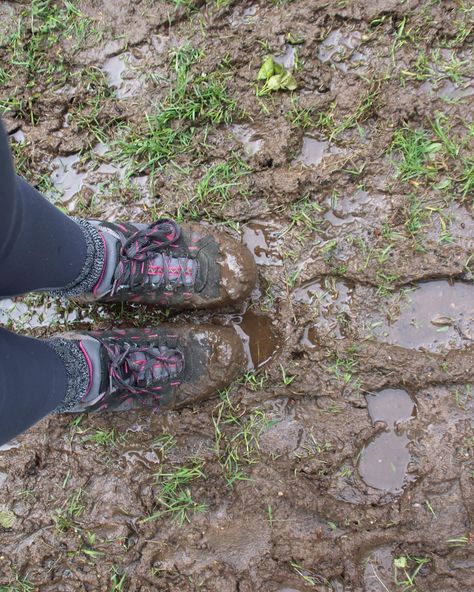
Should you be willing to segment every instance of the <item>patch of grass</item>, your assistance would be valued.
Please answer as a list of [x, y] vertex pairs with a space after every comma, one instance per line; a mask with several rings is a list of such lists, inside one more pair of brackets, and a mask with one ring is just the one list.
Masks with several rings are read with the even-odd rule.
[[79, 489], [70, 496], [63, 505], [62, 510], [57, 510], [53, 517], [56, 529], [61, 532], [66, 532], [70, 530], [78, 530], [77, 520], [83, 513], [85, 509], [82, 499], [83, 495], [83, 491]]
[[61, 41], [67, 40], [74, 50], [78, 48], [92, 29], [90, 21], [71, 0], [62, 0], [58, 3], [51, 0], [31, 0], [20, 15], [16, 29], [7, 40], [8, 56], [6, 63], [11, 79], [25, 73], [27, 80], [27, 88], [39, 84], [50, 86], [62, 85], [68, 78], [67, 60]]
[[333, 373], [336, 378], [346, 384], [352, 381], [354, 375], [358, 370], [358, 362], [356, 358], [357, 347], [353, 346], [345, 352], [340, 354], [338, 353], [334, 362], [329, 367], [330, 372]]
[[195, 124], [208, 125], [217, 125], [230, 122], [237, 107], [236, 101], [229, 96], [226, 83], [226, 74], [223, 69], [209, 73], [202, 73], [192, 78], [191, 69], [202, 57], [202, 53], [187, 44], [171, 53], [171, 67], [175, 74], [175, 80], [166, 99], [156, 106], [154, 113], [146, 115], [146, 125], [144, 129], [133, 130], [128, 128], [122, 137], [116, 140], [114, 152], [119, 161], [127, 163], [129, 174], [138, 174], [148, 171], [152, 173], [191, 149], [196, 132]]
[[33, 592], [34, 588], [32, 584], [28, 581], [26, 577], [21, 579], [19, 575], [16, 576], [15, 582], [9, 584], [4, 586], [0, 586], [0, 592]]
[[213, 415], [215, 450], [217, 457], [226, 481], [229, 487], [233, 487], [236, 482], [249, 479], [246, 470], [247, 466], [257, 463], [259, 456], [259, 440], [264, 431], [276, 423], [276, 420], [270, 420], [264, 411], [256, 409], [246, 416], [246, 411], [238, 403], [234, 403], [230, 398], [232, 386], [221, 392], [221, 401], [214, 410]]
[[109, 430], [103, 429], [97, 429], [94, 433], [86, 435], [83, 439], [83, 442], [92, 442], [100, 446], [112, 447], [116, 447], [119, 445], [123, 445], [127, 440], [126, 434], [117, 432], [119, 431], [115, 427]]
[[394, 578], [397, 586], [401, 587], [403, 592], [417, 592], [415, 584], [415, 579], [418, 575], [420, 571], [430, 560], [428, 557], [418, 557], [406, 555], [402, 555], [394, 559], [393, 563], [394, 567]]
[[121, 574], [117, 568], [113, 565], [110, 586], [110, 592], [125, 592], [126, 590], [125, 586], [126, 582], [126, 574]]
[[438, 170], [436, 166], [433, 162], [435, 155], [441, 150], [441, 143], [433, 140], [425, 130], [421, 129], [419, 130], [406, 127], [395, 131], [392, 141], [391, 150], [396, 159], [396, 165], [400, 179], [406, 181], [422, 177], [435, 178], [437, 174]]
[[172, 471], [167, 471], [162, 469], [154, 475], [160, 482], [160, 490], [157, 496], [157, 501], [158, 509], [141, 522], [148, 522], [167, 515], [180, 524], [186, 522], [190, 522], [190, 514], [197, 512], [204, 512], [207, 508], [207, 504], [199, 503], [194, 500], [189, 485], [200, 478], [205, 478], [203, 471], [204, 462], [199, 460], [194, 460], [190, 466], [180, 466], [172, 467]]

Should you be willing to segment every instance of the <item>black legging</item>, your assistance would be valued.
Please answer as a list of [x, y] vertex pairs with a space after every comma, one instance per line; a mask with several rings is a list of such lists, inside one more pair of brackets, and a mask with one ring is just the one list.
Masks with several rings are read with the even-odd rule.
[[[0, 299], [34, 290], [63, 287], [73, 282], [81, 274], [86, 256], [86, 246], [84, 236], [79, 226], [52, 205], [32, 187], [15, 175], [6, 135], [0, 121]], [[31, 426], [56, 408], [63, 401], [66, 390], [66, 372], [62, 361], [50, 347], [40, 340], [16, 335], [0, 328], [0, 446]]]

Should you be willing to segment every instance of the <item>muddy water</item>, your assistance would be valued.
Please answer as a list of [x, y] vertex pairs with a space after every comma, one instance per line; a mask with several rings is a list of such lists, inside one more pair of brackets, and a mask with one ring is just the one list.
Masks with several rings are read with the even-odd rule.
[[255, 260], [258, 265], [273, 266], [282, 266], [283, 264], [280, 248], [283, 242], [281, 235], [283, 228], [279, 226], [276, 222], [269, 220], [253, 220], [242, 226], [242, 241], [254, 256]]
[[294, 67], [296, 58], [297, 50], [293, 45], [287, 45], [284, 53], [280, 56], [274, 58], [275, 62], [281, 65], [285, 68], [290, 70]]
[[367, 57], [356, 49], [361, 45], [362, 35], [357, 31], [345, 33], [338, 28], [330, 33], [326, 39], [321, 43], [318, 53], [318, 57], [321, 62], [332, 62], [336, 68], [344, 72], [348, 71], [349, 67], [354, 67], [358, 63], [366, 61]]
[[248, 362], [248, 370], [254, 370], [260, 368], [271, 360], [282, 345], [280, 337], [273, 326], [271, 318], [248, 310], [244, 315], [233, 318], [233, 325], [242, 341]]
[[368, 411], [373, 422], [382, 421], [387, 425], [387, 430], [374, 438], [362, 451], [359, 463], [359, 473], [366, 484], [374, 488], [395, 493], [401, 491], [405, 482], [407, 467], [411, 457], [407, 447], [409, 440], [405, 434], [398, 433], [397, 428], [399, 422], [408, 420], [414, 416], [416, 408], [413, 399], [405, 391], [397, 389], [386, 389], [376, 394], [367, 396]]
[[76, 166], [80, 159], [80, 154], [76, 154], [66, 157], [57, 157], [51, 163], [53, 170], [51, 177], [53, 183], [61, 196], [60, 201], [67, 207], [69, 211], [73, 211], [76, 204], [75, 196], [82, 188], [86, 174], [85, 172], [78, 172]]
[[441, 280], [419, 284], [414, 290], [410, 290], [402, 300], [400, 314], [392, 324], [387, 323], [376, 330], [377, 336], [380, 340], [410, 348], [425, 348], [431, 351], [438, 351], [447, 347], [459, 347], [471, 343], [474, 339], [474, 284], [459, 282], [451, 283]]
[[300, 152], [292, 162], [291, 164], [294, 165], [302, 164], [310, 167], [313, 166], [319, 165], [326, 156], [341, 154], [342, 150], [332, 145], [327, 141], [323, 140], [319, 140], [309, 136], [304, 136]]
[[244, 153], [248, 156], [252, 156], [259, 152], [263, 145], [263, 138], [259, 135], [257, 131], [250, 126], [245, 124], [236, 124], [229, 127], [232, 133], [243, 145]]

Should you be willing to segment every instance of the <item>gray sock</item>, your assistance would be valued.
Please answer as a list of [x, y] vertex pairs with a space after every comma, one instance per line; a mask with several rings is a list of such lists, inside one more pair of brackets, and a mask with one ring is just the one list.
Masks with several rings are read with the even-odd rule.
[[44, 340], [59, 356], [62, 360], [66, 369], [67, 379], [67, 389], [63, 403], [56, 408], [52, 413], [64, 413], [76, 406], [76, 404], [84, 398], [89, 387], [90, 379], [90, 371], [85, 357], [79, 346], [79, 341], [57, 337]]
[[78, 278], [63, 288], [53, 290], [49, 291], [52, 295], [62, 297], [72, 297], [91, 292], [99, 280], [102, 274], [105, 258], [105, 252], [103, 240], [100, 234], [88, 221], [77, 218], [72, 218], [80, 227], [84, 235], [86, 246], [86, 259], [82, 270]]

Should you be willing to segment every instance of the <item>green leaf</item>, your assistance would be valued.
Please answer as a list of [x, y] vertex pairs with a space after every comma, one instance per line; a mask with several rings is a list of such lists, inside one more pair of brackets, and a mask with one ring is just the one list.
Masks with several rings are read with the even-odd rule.
[[405, 556], [401, 556], [399, 557], [394, 559], [394, 565], [396, 568], [400, 568], [403, 569], [407, 567], [407, 559]]
[[275, 65], [272, 57], [268, 56], [263, 62], [258, 73], [257, 80], [268, 80], [274, 73], [275, 69]]
[[0, 526], [4, 528], [10, 528], [13, 526], [15, 519], [15, 515], [12, 511], [8, 510], [0, 510]]
[[276, 75], [271, 76], [268, 80], [266, 84], [268, 90], [271, 91], [275, 91], [280, 89], [281, 88], [281, 84], [282, 78], [284, 75], [280, 74], [276, 74]]
[[287, 72], [282, 76], [281, 83], [281, 88], [293, 91], [291, 90], [296, 90], [297, 86], [296, 80], [294, 78], [289, 72]]

